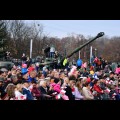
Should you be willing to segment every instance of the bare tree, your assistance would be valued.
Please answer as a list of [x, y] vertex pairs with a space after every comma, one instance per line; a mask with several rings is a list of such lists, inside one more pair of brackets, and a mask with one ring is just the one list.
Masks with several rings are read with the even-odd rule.
[[[64, 56], [69, 54], [75, 49], [89, 40], [92, 39], [92, 36], [86, 39], [84, 36], [85, 35], [77, 34], [72, 34], [68, 36], [61, 39], [56, 37], [48, 37], [48, 35], [44, 34], [43, 27], [43, 25], [33, 22], [32, 24], [28, 24], [23, 20], [4, 20], [4, 22], [6, 25], [7, 30], [7, 34], [6, 39], [8, 40], [7, 44], [7, 49], [12, 53], [13, 57], [18, 58], [20, 58], [23, 52], [24, 53], [27, 55], [31, 54], [30, 53], [30, 40], [33, 39], [33, 57], [35, 57], [39, 55], [43, 55], [42, 50], [49, 46], [52, 44], [54, 45], [56, 49], [60, 54]], [[107, 36], [103, 36], [105, 37], [100, 38], [92, 43], [81, 50], [81, 59], [85, 61], [87, 61], [89, 58], [90, 50], [90, 46], [94, 46], [93, 47], [93, 55], [95, 51], [94, 50], [97, 49], [97, 56], [102, 57], [108, 60], [108, 61], [112, 61], [119, 62], [120, 60], [120, 52], [119, 48], [120, 44], [120, 37], [118, 37], [108, 38]], [[79, 57], [79, 54], [77, 53], [73, 55], [70, 60], [71, 60], [74, 58], [76, 61]]]
[[[14, 57], [18, 57], [20, 58], [23, 52], [24, 53], [27, 55], [29, 55], [30, 45], [30, 40], [33, 39], [35, 40], [38, 39], [38, 35], [40, 39], [40, 37], [42, 32], [39, 32], [42, 30], [40, 26], [39, 31], [37, 27], [36, 29], [36, 26], [26, 24], [23, 20], [8, 20], [10, 21], [6, 21], [8, 33], [9, 33], [9, 37], [10, 41], [9, 39], [10, 43], [9, 41], [10, 45], [9, 43], [9, 49], [13, 55]], [[40, 48], [38, 47], [37, 47], [39, 44], [38, 45], [38, 41], [37, 41], [36, 45], [37, 46], [33, 48]]]

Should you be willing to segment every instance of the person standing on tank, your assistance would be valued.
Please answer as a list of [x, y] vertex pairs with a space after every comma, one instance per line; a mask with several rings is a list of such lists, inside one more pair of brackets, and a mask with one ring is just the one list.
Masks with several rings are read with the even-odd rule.
[[51, 44], [50, 51], [50, 58], [54, 58], [55, 51], [55, 47], [52, 45]]

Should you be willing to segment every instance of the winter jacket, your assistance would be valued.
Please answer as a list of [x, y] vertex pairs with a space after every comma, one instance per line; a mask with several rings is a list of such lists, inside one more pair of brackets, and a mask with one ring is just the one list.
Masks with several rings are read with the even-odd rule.
[[94, 97], [91, 92], [87, 87], [83, 87], [82, 92], [83, 90], [83, 95], [84, 95], [86, 100], [93, 100], [94, 98]]
[[52, 86], [54, 91], [58, 93], [60, 93], [61, 87], [60, 89], [60, 84], [53, 83], [49, 85]]
[[23, 95], [27, 95], [27, 100], [34, 100], [34, 99], [30, 91], [31, 90], [26, 89], [28, 88], [23, 88]]
[[101, 89], [104, 90], [106, 89], [106, 87], [105, 83], [101, 82], [100, 85]]
[[27, 96], [22, 94], [22, 93], [17, 90], [15, 92], [15, 100], [26, 100]]
[[120, 68], [116, 68], [115, 72], [116, 74], [120, 74]]
[[36, 82], [37, 80], [34, 78], [29, 77], [28, 80], [28, 82], [32, 82], [32, 81]]
[[103, 90], [99, 87], [101, 86], [95, 85], [94, 84], [93, 89], [99, 93], [104, 93], [102, 92]]
[[[34, 87], [33, 88], [31, 92], [33, 96], [34, 95], [34, 97], [36, 97], [37, 99], [39, 99], [41, 94], [40, 94], [40, 91], [38, 90], [38, 88]], [[35, 94], [35, 95], [34, 94]]]
[[49, 87], [43, 88], [41, 85], [39, 88], [41, 94], [40, 99], [43, 100], [49, 100], [53, 97], [51, 95], [50, 97], [51, 92], [51, 90], [49, 95], [49, 91]]
[[84, 95], [83, 97], [76, 86], [75, 88], [75, 93], [74, 91], [75, 99], [76, 100], [80, 100], [84, 98]]
[[39, 89], [42, 95], [43, 94], [47, 94], [48, 92], [48, 87], [44, 88], [41, 86], [40, 85]]
[[0, 96], [2, 100], [4, 100], [7, 94], [2, 86], [0, 86]]
[[75, 98], [73, 94], [72, 93], [72, 88], [71, 90], [70, 86], [67, 85], [65, 89], [66, 93], [64, 94], [68, 96], [69, 100], [75, 100]]

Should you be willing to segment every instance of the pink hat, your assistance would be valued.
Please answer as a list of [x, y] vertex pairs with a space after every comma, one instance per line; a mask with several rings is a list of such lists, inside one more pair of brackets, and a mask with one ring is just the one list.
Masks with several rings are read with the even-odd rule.
[[53, 87], [56, 85], [55, 83], [51, 83], [50, 86]]
[[22, 64], [22, 68], [27, 68], [27, 64]]

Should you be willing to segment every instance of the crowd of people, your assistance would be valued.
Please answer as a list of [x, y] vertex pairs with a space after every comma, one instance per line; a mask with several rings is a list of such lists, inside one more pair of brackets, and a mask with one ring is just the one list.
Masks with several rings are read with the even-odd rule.
[[120, 100], [120, 66], [118, 65], [114, 70], [110, 69], [110, 65], [106, 62], [105, 61], [98, 64], [98, 59], [94, 59], [94, 64], [89, 66], [83, 64], [81, 67], [76, 66], [78, 65], [73, 65], [65, 68], [66, 67], [59, 69], [50, 69], [45, 66], [41, 69], [38, 62], [34, 64], [32, 63], [28, 65], [25, 61], [27, 60], [23, 58], [23, 61], [21, 65], [14, 65], [12, 69], [10, 71], [6, 68], [1, 68], [0, 71], [0, 100]]

